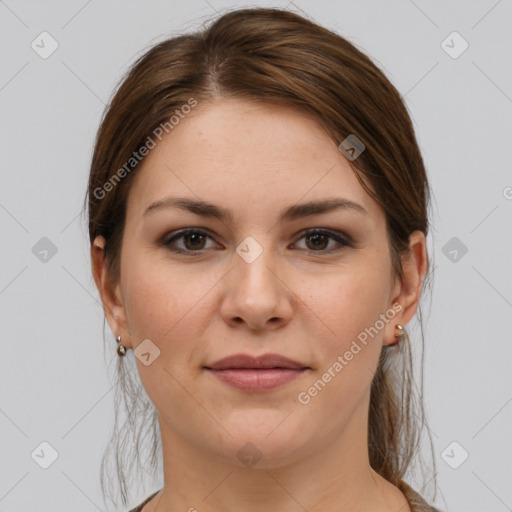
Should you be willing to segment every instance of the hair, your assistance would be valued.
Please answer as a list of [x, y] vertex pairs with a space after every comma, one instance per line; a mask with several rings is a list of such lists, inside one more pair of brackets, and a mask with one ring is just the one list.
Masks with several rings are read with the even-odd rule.
[[[155, 45], [135, 61], [121, 81], [105, 110], [96, 138], [86, 198], [90, 241], [101, 235], [105, 238], [104, 256], [109, 276], [115, 284], [120, 276], [120, 251], [124, 228], [128, 192], [142, 160], [138, 158], [163, 131], [171, 132], [174, 114], [189, 112], [184, 106], [229, 98], [291, 106], [314, 116], [337, 146], [351, 134], [364, 143], [365, 149], [350, 165], [360, 183], [384, 210], [393, 272], [396, 277], [403, 278], [401, 258], [409, 253], [409, 237], [416, 229], [428, 235], [430, 190], [425, 168], [412, 123], [401, 95], [371, 59], [343, 37], [295, 13], [282, 9], [250, 8], [227, 12], [196, 32], [170, 38]], [[423, 316], [419, 306], [422, 348], [420, 388], [416, 389], [409, 338], [395, 347], [383, 347], [375, 376], [372, 381], [368, 423], [369, 464], [380, 475], [412, 496], [413, 491], [402, 480], [420, 455], [420, 444], [425, 418], [423, 399]], [[105, 498], [106, 461], [113, 449], [117, 477], [124, 505], [127, 505], [128, 476], [135, 460], [140, 468], [141, 439], [149, 444], [151, 456], [149, 465], [156, 476], [160, 441], [157, 430], [157, 413], [145, 394], [133, 369], [126, 369], [126, 358], [118, 358], [118, 385], [116, 389], [116, 417], [112, 436], [102, 462], [101, 486]], [[121, 400], [129, 414], [120, 429], [118, 414]], [[432, 510], [417, 493], [418, 510]], [[422, 293], [429, 282], [430, 266], [429, 262], [427, 276], [422, 285]], [[143, 428], [149, 429], [150, 436], [141, 435]], [[125, 452], [126, 446], [133, 451], [133, 457]], [[428, 433], [431, 451], [433, 441]]]

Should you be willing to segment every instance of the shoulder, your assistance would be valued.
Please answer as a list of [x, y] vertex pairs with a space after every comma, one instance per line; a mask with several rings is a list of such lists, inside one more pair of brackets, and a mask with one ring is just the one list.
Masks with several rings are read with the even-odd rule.
[[136, 507], [132, 509], [129, 511], [127, 512], [141, 512], [143, 507], [154, 497], [160, 492], [160, 491], [161, 490], [157, 491], [148, 497], [140, 504]]

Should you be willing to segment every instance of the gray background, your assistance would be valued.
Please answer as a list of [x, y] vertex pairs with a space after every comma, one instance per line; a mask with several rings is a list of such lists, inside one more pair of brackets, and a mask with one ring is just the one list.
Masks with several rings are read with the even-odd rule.
[[[512, 393], [510, 365], [512, 358], [512, 280], [511, 263], [512, 176], [510, 158], [512, 127], [512, 1], [458, 1], [296, 1], [237, 3], [221, 0], [124, 2], [85, 0], [43, 2], [0, 0], [0, 32], [2, 55], [0, 70], [1, 154], [0, 222], [2, 240], [0, 286], [1, 342], [0, 381], [0, 511], [104, 511], [98, 479], [100, 460], [111, 428], [113, 387], [107, 366], [116, 359], [114, 338], [107, 325], [108, 350], [105, 359], [103, 349], [103, 312], [91, 277], [86, 226], [79, 215], [85, 191], [94, 136], [104, 107], [123, 71], [149, 46], [180, 31], [195, 28], [216, 12], [235, 6], [270, 5], [306, 13], [329, 28], [333, 28], [370, 55], [402, 93], [413, 119], [434, 192], [434, 226], [428, 240], [435, 267], [432, 303], [426, 329], [425, 394], [440, 489], [435, 503], [445, 511], [512, 511]], [[60, 455], [48, 469], [42, 469], [30, 456], [46, 440]], [[441, 43], [455, 30], [469, 43], [469, 49], [454, 59]], [[60, 46], [45, 60], [30, 45], [46, 30]], [[160, 486], [150, 481], [132, 505]], [[45, 236], [58, 251], [44, 255]], [[461, 48], [461, 41], [447, 39], [452, 53]], [[470, 455], [456, 470], [450, 466], [459, 464], [464, 450]], [[417, 345], [417, 330], [410, 335]]]

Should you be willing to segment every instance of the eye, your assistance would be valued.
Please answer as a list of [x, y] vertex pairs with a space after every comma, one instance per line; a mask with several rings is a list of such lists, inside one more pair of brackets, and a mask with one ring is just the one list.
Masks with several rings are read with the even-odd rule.
[[[182, 253], [199, 252], [206, 249], [205, 244], [206, 239], [211, 237], [209, 234], [201, 230], [189, 228], [181, 231], [168, 238], [164, 238], [162, 244], [166, 246], [171, 250], [175, 252]], [[184, 247], [176, 247], [175, 245], [176, 241], [184, 241]]]
[[[303, 234], [299, 240], [305, 239], [307, 247], [304, 249], [313, 252], [329, 252], [341, 250], [346, 246], [351, 248], [352, 244], [348, 238], [329, 231], [318, 229], [312, 229]], [[329, 242], [329, 240], [338, 243], [333, 246], [327, 249]]]
[[[190, 254], [194, 253], [201, 254], [210, 247], [206, 246], [207, 239], [213, 239], [208, 233], [202, 230], [193, 228], [187, 228], [164, 238], [161, 243], [173, 252], [180, 253]], [[349, 237], [321, 229], [316, 228], [306, 231], [299, 240], [305, 239], [306, 243], [304, 250], [311, 252], [332, 252], [340, 250], [346, 247], [352, 247], [353, 245]], [[334, 242], [334, 244], [329, 247], [329, 242]]]

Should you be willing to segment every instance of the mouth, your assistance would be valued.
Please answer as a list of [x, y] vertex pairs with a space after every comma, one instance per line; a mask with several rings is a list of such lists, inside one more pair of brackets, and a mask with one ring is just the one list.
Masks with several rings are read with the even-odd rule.
[[224, 358], [205, 366], [205, 368], [213, 370], [248, 369], [258, 370], [265, 369], [291, 369], [295, 370], [308, 369], [310, 367], [306, 365], [294, 360], [278, 354], [267, 354], [255, 357], [247, 354], [236, 354]]
[[294, 380], [312, 368], [308, 366], [293, 360], [277, 354], [269, 354], [257, 357], [244, 354], [237, 354], [217, 361], [204, 367], [207, 371], [224, 383], [244, 391], [255, 392], [267, 391], [275, 389]]

